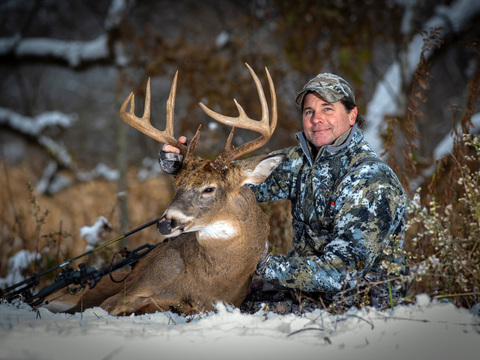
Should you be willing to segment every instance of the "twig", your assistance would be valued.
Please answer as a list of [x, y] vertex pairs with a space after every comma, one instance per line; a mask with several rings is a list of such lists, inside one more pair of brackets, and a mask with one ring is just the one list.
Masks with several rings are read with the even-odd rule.
[[376, 313], [381, 316], [385, 319], [400, 320], [411, 321], [418, 322], [429, 323], [430, 321], [431, 320], [423, 319], [414, 319], [401, 317], [397, 317], [387, 316], [380, 313]]
[[317, 328], [309, 327], [311, 328], [306, 328], [297, 330], [287, 335], [287, 337], [289, 337], [293, 335], [295, 335], [302, 332], [307, 331], [313, 330], [318, 331], [324, 331], [324, 329], [322, 328]]
[[344, 315], [347, 317], [352, 317], [357, 318], [366, 322], [370, 325], [372, 330], [374, 329], [374, 325], [372, 321], [369, 321], [366, 319], [357, 315], [349, 314]]
[[480, 295], [480, 293], [478, 292], [471, 292], [469, 293], [450, 294], [440, 295], [433, 296], [433, 299], [447, 298], [452, 297], [471, 296]]

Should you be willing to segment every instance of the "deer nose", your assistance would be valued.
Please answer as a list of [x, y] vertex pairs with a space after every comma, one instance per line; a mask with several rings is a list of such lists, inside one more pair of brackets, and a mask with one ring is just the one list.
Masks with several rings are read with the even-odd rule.
[[157, 228], [159, 232], [163, 235], [167, 235], [171, 233], [172, 231], [172, 221], [167, 220], [164, 215], [164, 217], [161, 218], [157, 224]]

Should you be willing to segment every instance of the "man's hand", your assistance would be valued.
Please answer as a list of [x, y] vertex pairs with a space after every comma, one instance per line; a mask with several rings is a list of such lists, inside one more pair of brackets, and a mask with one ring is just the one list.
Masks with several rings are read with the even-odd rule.
[[[173, 146], [166, 144], [165, 144], [162, 149], [163, 152], [169, 153], [180, 154], [180, 150], [177, 148]], [[179, 142], [185, 144], [187, 143], [187, 139], [185, 136], [181, 136], [178, 140]]]

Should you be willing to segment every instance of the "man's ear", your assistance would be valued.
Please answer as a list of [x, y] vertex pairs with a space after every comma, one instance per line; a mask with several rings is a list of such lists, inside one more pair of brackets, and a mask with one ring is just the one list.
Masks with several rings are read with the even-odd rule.
[[350, 126], [353, 126], [355, 123], [357, 118], [358, 112], [358, 108], [356, 107], [352, 109], [348, 115], [349, 116], [349, 120]]
[[237, 162], [241, 169], [244, 176], [243, 181], [241, 185], [250, 184], [257, 185], [263, 182], [273, 171], [277, 166], [281, 164], [284, 159], [286, 155], [284, 154], [276, 154], [274, 155], [262, 155], [243, 160]]

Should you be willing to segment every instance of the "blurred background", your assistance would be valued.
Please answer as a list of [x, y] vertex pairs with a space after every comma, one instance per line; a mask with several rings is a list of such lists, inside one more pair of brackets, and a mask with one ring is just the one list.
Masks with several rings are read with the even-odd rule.
[[[230, 116], [238, 115], [232, 99], [237, 99], [251, 117], [260, 118], [260, 106], [254, 84], [244, 63], [248, 63], [261, 79], [268, 99], [269, 95], [264, 69], [268, 68], [275, 84], [278, 101], [279, 120], [276, 132], [261, 153], [296, 144], [294, 133], [301, 130], [300, 114], [294, 102], [295, 95], [308, 80], [321, 72], [332, 72], [344, 77], [355, 88], [358, 109], [367, 117], [365, 133], [368, 141], [388, 160], [399, 176], [408, 172], [407, 186], [412, 192], [432, 175], [437, 161], [451, 150], [452, 132], [466, 113], [474, 80], [479, 78], [480, 0], [316, 0], [238, 0], [172, 1], [150, 0], [1, 0], [0, 5], [0, 245], [2, 251], [0, 270], [5, 269], [8, 257], [18, 249], [51, 247], [59, 258], [81, 253], [86, 245], [79, 232], [81, 226], [94, 224], [99, 216], [104, 216], [110, 221], [108, 238], [160, 216], [171, 197], [171, 179], [161, 174], [156, 158], [161, 145], [123, 123], [118, 114], [121, 104], [131, 91], [136, 94], [136, 115], [142, 115], [146, 81], [151, 78], [152, 100], [152, 123], [162, 130], [165, 122], [165, 106], [174, 74], [179, 71], [175, 118], [175, 135], [191, 137], [200, 123], [204, 127], [198, 151], [204, 157], [215, 156], [222, 148], [230, 128], [213, 124], [197, 105], [201, 101], [214, 110]], [[285, 239], [289, 237], [289, 205], [281, 203], [265, 209], [272, 215], [272, 237]], [[478, 128], [478, 92], [470, 111], [472, 133]], [[156, 229], [150, 228], [137, 242], [158, 241]], [[233, 142], [240, 144], [256, 136], [239, 130]], [[415, 160], [415, 169], [405, 168], [405, 156]], [[278, 242], [277, 251], [284, 251], [289, 245]]]

